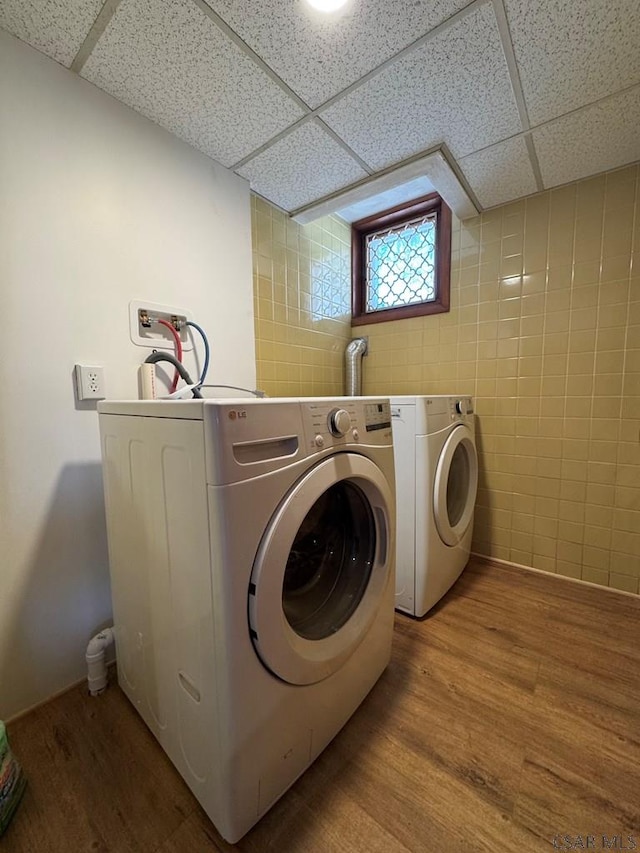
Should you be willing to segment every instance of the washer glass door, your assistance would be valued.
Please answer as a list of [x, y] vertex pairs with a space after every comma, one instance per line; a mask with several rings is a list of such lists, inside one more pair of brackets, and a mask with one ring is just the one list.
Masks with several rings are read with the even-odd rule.
[[477, 454], [472, 434], [468, 428], [462, 424], [453, 429], [445, 442], [437, 464], [434, 485], [434, 514], [437, 530], [443, 542], [451, 547], [458, 544], [468, 529], [472, 519], [477, 492], [478, 474]]
[[377, 466], [366, 457], [352, 453], [340, 453], [324, 460], [305, 474], [283, 500], [265, 532], [254, 563], [249, 593], [249, 617], [252, 638], [259, 657], [272, 672], [290, 683], [307, 684], [321, 680], [337, 670], [363, 639], [382, 602], [389, 576], [391, 523], [393, 499], [387, 480]]
[[350, 480], [344, 480], [328, 488], [315, 502], [305, 517], [294, 540], [285, 568], [283, 583], [282, 604], [287, 621], [296, 633], [309, 640], [322, 640], [339, 630], [351, 616], [361, 601], [369, 580], [375, 554], [376, 538], [375, 520], [371, 506], [360, 486]]

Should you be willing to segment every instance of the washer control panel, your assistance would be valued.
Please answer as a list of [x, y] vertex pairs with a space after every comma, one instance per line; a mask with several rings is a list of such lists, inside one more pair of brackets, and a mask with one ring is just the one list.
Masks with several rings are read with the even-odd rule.
[[368, 433], [380, 430], [391, 429], [391, 415], [390, 402], [388, 400], [376, 402], [364, 402], [365, 429]]
[[351, 427], [351, 417], [348, 411], [343, 408], [335, 408], [329, 413], [328, 420], [328, 427], [332, 435], [337, 436], [345, 436]]
[[301, 401], [307, 449], [320, 450], [347, 443], [362, 443], [372, 445], [385, 445], [391, 443], [391, 414], [389, 401], [382, 399], [378, 400], [355, 398], [340, 398], [327, 400]]

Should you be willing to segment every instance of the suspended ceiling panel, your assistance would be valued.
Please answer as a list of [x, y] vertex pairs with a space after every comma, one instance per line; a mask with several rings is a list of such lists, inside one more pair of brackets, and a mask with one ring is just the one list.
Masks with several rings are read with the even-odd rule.
[[0, 0], [0, 26], [238, 173], [248, 177], [256, 191], [289, 211], [323, 210], [345, 186], [359, 190], [368, 177], [385, 177], [390, 169], [399, 169], [397, 184], [407, 180], [402, 169], [440, 149], [449, 163], [446, 179], [461, 177], [457, 187], [445, 186], [466, 213], [640, 159], [640, 0], [470, 0], [348, 0], [343, 12], [324, 17], [299, 0]]
[[367, 176], [367, 172], [316, 122], [307, 122], [240, 168], [238, 173], [248, 179], [257, 192], [289, 211], [305, 205]]
[[51, 0], [47, 3], [40, 0], [0, 0], [0, 27], [12, 33], [22, 40], [64, 65], [69, 67], [93, 24], [105, 0]]
[[123, 0], [81, 71], [81, 75], [226, 166], [232, 165], [289, 125], [303, 114], [299, 106], [190, 0]]
[[408, 4], [383, 0], [364, 0], [350, 3], [334, 16], [320, 13], [301, 0], [268, 0], [264, 3], [253, 0], [205, 0], [241, 37], [310, 107], [315, 108], [353, 83], [467, 5], [468, 0], [433, 0]]
[[443, 30], [417, 50], [390, 64], [320, 114], [357, 154], [377, 170], [445, 141], [454, 157], [465, 155], [522, 130], [496, 23], [491, 5], [481, 5]]
[[530, 0], [505, 0], [509, 25], [530, 121], [535, 125], [595, 101], [640, 81], [640, 0]]
[[582, 111], [566, 116], [535, 131], [533, 135], [545, 186], [550, 187], [624, 165], [638, 159], [640, 155], [640, 86], [634, 90], [621, 94]]
[[495, 206], [516, 198], [528, 195], [536, 192], [537, 186], [525, 140], [520, 137], [499, 143], [484, 150], [461, 159], [460, 165], [472, 189], [483, 207]]

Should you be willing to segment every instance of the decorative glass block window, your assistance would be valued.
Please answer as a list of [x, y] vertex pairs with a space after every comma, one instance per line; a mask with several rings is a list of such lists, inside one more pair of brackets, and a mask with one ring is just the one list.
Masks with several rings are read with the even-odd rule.
[[451, 211], [436, 193], [359, 221], [352, 224], [353, 303], [352, 308], [352, 324], [356, 325], [448, 311], [451, 243]]

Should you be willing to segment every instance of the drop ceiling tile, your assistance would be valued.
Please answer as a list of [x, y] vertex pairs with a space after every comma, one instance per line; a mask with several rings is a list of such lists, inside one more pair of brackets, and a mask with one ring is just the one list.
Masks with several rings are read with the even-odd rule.
[[0, 5], [0, 27], [6, 30], [63, 65], [69, 67], [91, 28], [105, 0], [49, 0], [45, 2], [34, 0], [1, 0]]
[[501, 142], [489, 148], [460, 159], [459, 165], [483, 208], [495, 206], [537, 192], [537, 184], [524, 139], [520, 137]]
[[249, 180], [254, 191], [288, 211], [294, 210], [367, 176], [359, 164], [315, 121], [307, 121], [240, 168], [238, 173]]
[[303, 113], [294, 101], [266, 74], [190, 0], [123, 0], [82, 70], [82, 76], [224, 165], [229, 166], [241, 159], [299, 118]]
[[509, 25], [530, 120], [533, 126], [640, 82], [640, 3], [635, 0], [531, 0], [505, 0]]
[[454, 23], [417, 50], [394, 62], [321, 113], [322, 118], [340, 135], [355, 152], [374, 168], [378, 169], [445, 142], [456, 158], [468, 154], [522, 130], [496, 23], [491, 5], [484, 4]]
[[551, 187], [582, 178], [640, 160], [640, 86], [600, 103], [563, 117], [533, 131], [533, 137], [545, 187]]
[[253, 0], [206, 0], [209, 6], [223, 18], [244, 40], [306, 103], [315, 108], [385, 61], [467, 5], [470, 0], [418, 0], [410, 4], [380, 0], [351, 0], [341, 13], [325, 14], [316, 11], [303, 0], [268, 0], [258, 3]]

